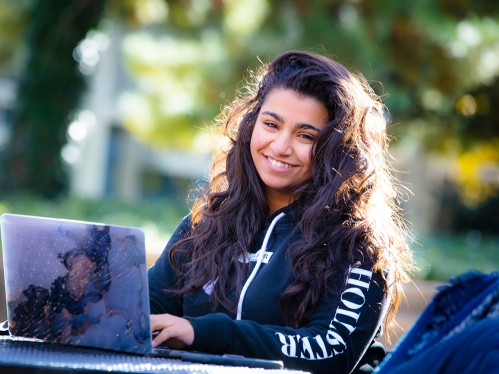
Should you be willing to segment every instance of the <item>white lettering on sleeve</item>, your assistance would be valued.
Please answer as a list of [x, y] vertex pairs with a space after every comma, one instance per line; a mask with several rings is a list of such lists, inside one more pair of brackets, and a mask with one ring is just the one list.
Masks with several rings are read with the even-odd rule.
[[[352, 312], [344, 309], [340, 309], [339, 306], [336, 312], [335, 317], [332, 321], [340, 323], [343, 325], [348, 329], [350, 334], [355, 330], [354, 326], [360, 316], [360, 313], [358, 313]], [[347, 316], [345, 317], [355, 319], [354, 324], [350, 324], [346, 322], [344, 317], [343, 318], [341, 316]], [[341, 320], [338, 320], [338, 318], [341, 318]]]
[[314, 337], [322, 351], [322, 356], [318, 353], [316, 354], [317, 360], [326, 359], [334, 356], [334, 355], [331, 351], [331, 354], [328, 354], [325, 344], [321, 336], [320, 335], [316, 335], [318, 336]]
[[327, 342], [333, 347], [339, 347], [343, 349], [337, 351], [337, 350], [333, 348], [333, 350], [334, 354], [338, 354], [343, 352], [347, 347], [345, 342], [339, 333], [335, 331], [337, 329], [331, 324], [330, 323], [330, 328], [327, 333], [326, 338]]
[[[350, 309], [354, 309], [355, 310], [360, 308], [364, 305], [365, 301], [365, 297], [361, 290], [358, 288], [352, 287], [354, 288], [349, 288], [343, 292], [341, 296], [341, 300], [346, 307]], [[347, 300], [346, 301], [344, 297], [351, 293], [360, 296], [362, 299], [362, 303], [356, 303], [352, 301]]]
[[308, 337], [304, 337], [301, 339], [302, 343], [302, 351], [300, 357], [301, 358], [309, 360], [315, 360], [314, 352], [313, 351], [309, 341]]
[[300, 337], [300, 335], [286, 335], [279, 332], [276, 332], [282, 345], [281, 349], [284, 355], [291, 357], [298, 357], [297, 351], [300, 353], [300, 358], [310, 360], [320, 360], [329, 358], [342, 353], [347, 349], [347, 344], [337, 328], [339, 325], [344, 326], [350, 335], [356, 330], [358, 321], [361, 314], [358, 310], [363, 307], [366, 302], [366, 293], [369, 289], [372, 277], [372, 272], [357, 268], [351, 268], [346, 283], [347, 288], [342, 292], [340, 299], [341, 303], [337, 308], [334, 317], [330, 322], [326, 336], [317, 335], [312, 339], [316, 342], [311, 342], [309, 337]]
[[[296, 352], [296, 343], [294, 339], [294, 335], [286, 335], [285, 335], [281, 333], [277, 332], [276, 333], [279, 337], [281, 343], [283, 344], [281, 348], [283, 354], [289, 357], [297, 357]], [[286, 336], [289, 338], [289, 344], [287, 341]]]
[[[364, 288], [368, 291], [369, 287], [372, 275], [372, 272], [362, 269], [356, 268], [352, 268], [348, 279], [347, 284], [349, 284], [360, 287]], [[353, 275], [357, 273], [358, 277], [359, 278], [355, 279], [354, 280]], [[368, 279], [363, 279], [366, 278]]]

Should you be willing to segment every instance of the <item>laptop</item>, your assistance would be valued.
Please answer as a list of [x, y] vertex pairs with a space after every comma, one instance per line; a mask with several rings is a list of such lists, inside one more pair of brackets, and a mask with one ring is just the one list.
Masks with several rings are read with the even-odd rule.
[[0, 219], [9, 333], [14, 336], [58, 343], [145, 355], [155, 355], [203, 363], [279, 369], [283, 367], [281, 361], [248, 358], [241, 356], [219, 355], [173, 350], [163, 347], [152, 348], [144, 231], [139, 228], [70, 220], [11, 214], [3, 214]]

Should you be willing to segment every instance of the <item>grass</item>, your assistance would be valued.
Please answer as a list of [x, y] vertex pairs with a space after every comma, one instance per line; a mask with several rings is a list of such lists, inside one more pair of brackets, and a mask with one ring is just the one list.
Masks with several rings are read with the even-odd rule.
[[0, 199], [0, 214], [10, 213], [87, 221], [127, 226], [139, 227], [144, 230], [146, 239], [146, 248], [148, 252], [160, 253], [171, 234], [182, 219], [189, 211], [187, 203], [175, 200], [162, 200], [131, 202], [114, 199], [108, 199], [96, 200], [65, 197], [54, 200], [46, 200], [30, 195], [19, 195]]
[[420, 245], [412, 245], [414, 255], [421, 271], [418, 275], [419, 278], [430, 280], [445, 281], [451, 277], [460, 274], [469, 270], [476, 270], [486, 273], [493, 271], [499, 270], [499, 236], [483, 236], [477, 231], [472, 231], [466, 234], [432, 234], [420, 239]]

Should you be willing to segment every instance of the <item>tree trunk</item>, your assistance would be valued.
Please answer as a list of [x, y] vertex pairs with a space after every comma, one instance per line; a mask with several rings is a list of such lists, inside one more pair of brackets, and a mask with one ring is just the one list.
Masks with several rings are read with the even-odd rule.
[[73, 51], [80, 41], [85, 38], [88, 31], [96, 26], [102, 15], [106, 0], [35, 0], [29, 14], [26, 42], [27, 52], [25, 70], [20, 80], [16, 104], [12, 118], [12, 135], [10, 143], [2, 155], [3, 171], [0, 177], [0, 193], [29, 192], [36, 193], [48, 197], [55, 197], [68, 189], [67, 177], [60, 155], [61, 149], [66, 141], [66, 130], [71, 114], [75, 109], [85, 86], [84, 77], [78, 70], [78, 64], [73, 57]]

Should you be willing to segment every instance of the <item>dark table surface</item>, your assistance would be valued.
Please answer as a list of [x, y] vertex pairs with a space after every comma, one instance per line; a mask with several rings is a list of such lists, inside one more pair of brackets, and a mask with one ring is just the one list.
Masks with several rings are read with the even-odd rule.
[[[92, 373], [194, 373], [200, 374], [205, 373], [271, 373], [277, 371], [254, 368], [200, 364], [196, 364], [175, 359], [147, 356], [133, 355], [115, 352], [50, 343], [6, 336], [0, 336], [0, 373], [39, 374], [57, 373], [55, 374]], [[286, 370], [280, 370], [276, 372], [289, 374], [303, 372]]]

